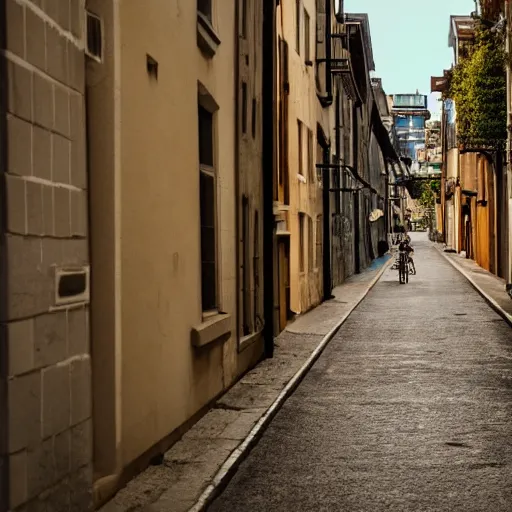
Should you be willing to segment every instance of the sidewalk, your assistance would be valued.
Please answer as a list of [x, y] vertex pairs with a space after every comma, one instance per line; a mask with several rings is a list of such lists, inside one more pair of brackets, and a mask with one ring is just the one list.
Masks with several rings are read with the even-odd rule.
[[282, 405], [295, 388], [352, 311], [366, 295], [391, 263], [392, 258], [388, 255], [375, 261], [372, 266], [361, 274], [349, 278], [346, 283], [334, 289], [333, 298], [295, 320], [276, 339], [274, 358], [265, 360], [258, 365], [221, 397], [209, 412], [197, 423], [165, 454], [163, 465], [150, 467], [133, 480], [102, 508], [102, 512], [131, 512], [141, 510], [147, 512], [182, 512], [190, 510], [202, 510], [225, 484]]
[[460, 272], [464, 275], [472, 285], [484, 298], [506, 321], [512, 325], [512, 301], [505, 290], [506, 281], [501, 278], [482, 268], [475, 262], [460, 255], [461, 254], [443, 252], [441, 246], [435, 245], [445, 258]]

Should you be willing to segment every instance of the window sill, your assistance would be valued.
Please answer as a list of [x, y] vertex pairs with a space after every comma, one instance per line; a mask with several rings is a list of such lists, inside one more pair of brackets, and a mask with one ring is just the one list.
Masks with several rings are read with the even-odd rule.
[[206, 16], [199, 12], [197, 15], [197, 44], [203, 53], [210, 58], [214, 56], [221, 42], [211, 23]]
[[239, 352], [243, 351], [253, 344], [261, 339], [262, 334], [263, 330], [259, 330], [259, 331], [254, 332], [241, 338], [239, 342]]
[[290, 205], [285, 204], [275, 201], [274, 200], [274, 205], [273, 207], [275, 212], [289, 211], [290, 209]]
[[208, 317], [201, 323], [195, 326], [191, 330], [191, 344], [195, 347], [203, 347], [212, 343], [222, 338], [227, 337], [231, 334], [231, 315], [226, 313], [219, 313], [209, 317]]

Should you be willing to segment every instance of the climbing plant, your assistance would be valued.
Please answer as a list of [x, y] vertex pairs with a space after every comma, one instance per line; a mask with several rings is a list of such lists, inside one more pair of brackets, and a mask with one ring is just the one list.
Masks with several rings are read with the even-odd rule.
[[506, 90], [505, 57], [503, 36], [498, 32], [494, 32], [482, 24], [477, 22], [475, 32], [475, 40], [464, 56], [459, 57], [459, 63], [453, 69], [451, 75], [448, 96], [455, 101], [457, 116], [457, 131], [459, 144], [468, 147], [485, 147], [495, 149], [502, 147], [506, 138]]
[[504, 9], [505, 0], [480, 0], [480, 5], [482, 16], [485, 19], [496, 21], [501, 13], [503, 13]]

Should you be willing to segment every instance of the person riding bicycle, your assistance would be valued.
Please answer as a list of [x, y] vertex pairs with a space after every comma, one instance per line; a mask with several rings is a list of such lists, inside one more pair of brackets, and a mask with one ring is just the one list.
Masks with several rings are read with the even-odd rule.
[[399, 246], [399, 251], [404, 252], [407, 254], [408, 262], [411, 266], [413, 270], [414, 274], [416, 273], [415, 266], [412, 256], [414, 252], [414, 250], [410, 244], [410, 237], [406, 236]]

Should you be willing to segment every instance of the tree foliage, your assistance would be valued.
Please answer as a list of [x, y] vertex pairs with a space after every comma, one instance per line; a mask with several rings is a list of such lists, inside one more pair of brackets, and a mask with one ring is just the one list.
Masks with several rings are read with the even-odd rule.
[[504, 144], [506, 137], [506, 91], [505, 58], [503, 35], [494, 32], [480, 24], [477, 24], [474, 44], [468, 50], [467, 55], [459, 58], [459, 62], [452, 71], [449, 95], [455, 102], [457, 114], [457, 128], [459, 144], [466, 146], [496, 148]]
[[436, 195], [438, 195], [440, 191], [440, 180], [428, 180], [420, 182], [420, 189], [421, 191], [418, 199], [418, 203], [425, 208], [434, 208], [435, 204]]
[[435, 203], [436, 194], [439, 194], [440, 188], [440, 180], [418, 180], [416, 181], [411, 181], [409, 186], [407, 188], [412, 199], [417, 200], [419, 205], [424, 208], [430, 208], [434, 207]]

